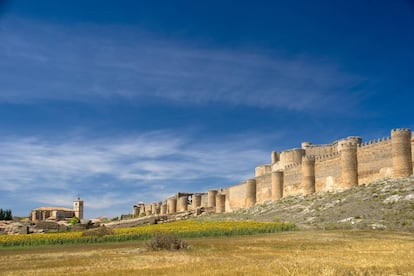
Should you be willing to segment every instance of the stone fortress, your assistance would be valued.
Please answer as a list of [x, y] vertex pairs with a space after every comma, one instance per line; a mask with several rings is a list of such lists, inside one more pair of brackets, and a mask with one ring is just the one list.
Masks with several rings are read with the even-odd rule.
[[257, 203], [263, 203], [267, 201], [275, 201], [285, 197], [296, 195], [307, 195], [319, 192], [333, 192], [351, 188], [358, 185], [367, 184], [380, 179], [406, 177], [413, 174], [414, 142], [410, 129], [392, 129], [390, 137], [375, 140], [363, 143], [360, 137], [353, 136], [338, 140], [330, 144], [316, 145], [309, 142], [302, 142], [301, 147], [278, 152], [272, 151], [271, 156], [271, 164], [258, 165], [255, 169], [255, 177], [239, 184], [220, 189], [210, 190], [205, 193], [179, 193], [163, 201], [150, 204], [140, 203], [133, 206], [133, 216], [154, 215], [165, 215], [188, 211], [199, 213], [201, 209], [209, 209], [217, 213], [230, 212], [242, 208], [248, 208], [253, 206]]

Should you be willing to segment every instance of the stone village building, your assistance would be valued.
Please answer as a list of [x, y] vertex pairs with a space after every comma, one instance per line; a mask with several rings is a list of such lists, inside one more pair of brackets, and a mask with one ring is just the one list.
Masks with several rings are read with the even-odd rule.
[[84, 207], [84, 201], [78, 198], [73, 202], [73, 209], [62, 207], [40, 207], [32, 210], [30, 218], [32, 222], [36, 222], [48, 220], [60, 221], [70, 219], [76, 216], [80, 219], [83, 219]]

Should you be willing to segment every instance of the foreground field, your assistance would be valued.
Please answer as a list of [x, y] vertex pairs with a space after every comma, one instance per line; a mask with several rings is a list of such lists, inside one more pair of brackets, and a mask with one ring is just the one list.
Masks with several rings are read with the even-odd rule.
[[412, 234], [383, 232], [339, 231], [293, 231], [251, 236], [188, 239], [191, 249], [180, 251], [146, 251], [144, 241], [116, 243], [52, 246], [47, 247], [2, 249], [0, 253], [2, 262], [1, 275], [159, 275], [414, 275], [414, 238]]
[[97, 243], [110, 242], [120, 242], [151, 239], [154, 235], [160, 232], [168, 233], [172, 233], [182, 238], [213, 237], [222, 236], [249, 235], [265, 233], [272, 233], [296, 229], [294, 224], [275, 222], [236, 221], [214, 221], [208, 220], [204, 221], [184, 220], [170, 223], [115, 229], [102, 228], [83, 232], [71, 232], [24, 235], [0, 235], [0, 247], [8, 247], [50, 245], [75, 244]]

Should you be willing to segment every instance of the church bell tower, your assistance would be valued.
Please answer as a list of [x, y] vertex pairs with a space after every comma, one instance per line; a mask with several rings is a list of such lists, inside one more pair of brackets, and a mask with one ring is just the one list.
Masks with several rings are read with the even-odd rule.
[[76, 217], [80, 218], [78, 219], [83, 219], [84, 209], [84, 201], [82, 200], [78, 197], [77, 200], [74, 201], [73, 205], [73, 209]]

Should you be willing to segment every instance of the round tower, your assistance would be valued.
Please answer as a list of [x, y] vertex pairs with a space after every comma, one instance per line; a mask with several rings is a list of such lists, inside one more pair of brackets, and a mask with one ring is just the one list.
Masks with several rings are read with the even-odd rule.
[[178, 199], [178, 206], [177, 208], [179, 212], [186, 211], [187, 211], [188, 205], [187, 200], [187, 196], [180, 196]]
[[303, 194], [305, 195], [309, 195], [315, 193], [315, 161], [314, 157], [310, 156], [307, 156], [302, 158], [302, 178], [301, 182], [303, 190]]
[[215, 212], [218, 213], [224, 213], [225, 211], [225, 194], [218, 193], [216, 196], [216, 205]]
[[167, 213], [167, 203], [165, 202], [163, 202], [160, 208], [160, 214], [162, 215], [166, 215]]
[[152, 204], [145, 204], [145, 211], [146, 215], [152, 215], [153, 211], [152, 208]]
[[283, 171], [274, 171], [276, 172], [272, 172], [272, 199], [273, 201], [281, 199], [283, 196], [283, 180], [284, 182], [283, 175]]
[[340, 150], [341, 162], [341, 172], [342, 188], [350, 188], [358, 185], [358, 171], [357, 152], [358, 144], [354, 141], [348, 141], [340, 143], [341, 152]]
[[256, 203], [256, 179], [248, 179], [246, 182], [246, 195], [245, 204], [246, 208], [248, 208], [254, 206]]
[[133, 208], [133, 217], [138, 217], [140, 213], [140, 207], [136, 205], [134, 205]]
[[141, 215], [145, 213], [145, 204], [143, 202], [139, 202], [141, 203], [138, 203], [139, 213], [138, 215]]
[[306, 142], [302, 142], [301, 144], [301, 148], [304, 149], [308, 148], [308, 147], [312, 146], [312, 143], [310, 142], [304, 141]]
[[279, 161], [279, 157], [277, 152], [276, 151], [272, 151], [271, 156], [271, 160], [272, 164], [277, 163]]
[[152, 208], [151, 206], [152, 212], [152, 214], [155, 215], [159, 214], [158, 203], [152, 203]]
[[194, 194], [192, 197], [192, 209], [194, 210], [198, 209], [196, 208], [201, 206], [201, 195], [199, 194]]
[[73, 208], [75, 216], [81, 220], [84, 216], [84, 201], [82, 200], [78, 197], [74, 202], [73, 204]]
[[409, 176], [413, 174], [413, 169], [411, 147], [411, 133], [410, 129], [393, 129], [391, 132], [392, 156], [393, 177], [404, 177]]
[[302, 162], [302, 157], [305, 156], [305, 150], [303, 149], [299, 149], [295, 148], [297, 149], [292, 149], [280, 152], [280, 161], [283, 166], [286, 166], [292, 164], [298, 164]]
[[207, 207], [213, 207], [213, 209], [216, 205], [216, 196], [218, 192], [217, 190], [208, 190], [208, 202]]
[[173, 214], [177, 212], [176, 206], [177, 208], [177, 202], [176, 198], [170, 198], [168, 199], [167, 200], [167, 207], [168, 211], [167, 209], [168, 214]]

